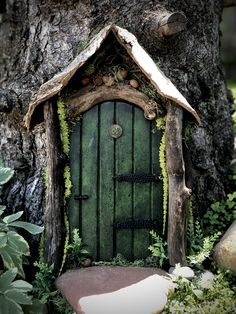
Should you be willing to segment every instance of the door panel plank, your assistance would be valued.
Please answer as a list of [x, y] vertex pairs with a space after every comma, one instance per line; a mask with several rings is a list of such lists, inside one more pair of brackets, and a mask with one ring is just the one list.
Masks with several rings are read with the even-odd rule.
[[[158, 221], [158, 226], [156, 231], [161, 235], [162, 233], [162, 224], [163, 216], [162, 218], [163, 213], [162, 209], [163, 203], [163, 195], [162, 180], [161, 180], [157, 182], [159, 183], [152, 183], [151, 190], [151, 218], [153, 219], [157, 219]], [[160, 174], [160, 178], [161, 176], [161, 172], [159, 160], [159, 152], [161, 137], [161, 131], [156, 129], [155, 133], [151, 132], [152, 149], [151, 162], [152, 172], [156, 174]], [[153, 121], [152, 127], [154, 130], [155, 126]]]
[[[116, 175], [119, 174], [129, 173], [132, 172], [132, 154], [133, 156], [132, 147], [132, 107], [128, 104], [121, 102], [116, 101], [116, 123], [120, 125], [123, 129], [123, 133], [121, 137], [115, 140]], [[132, 218], [132, 184], [125, 182], [115, 182], [116, 205], [115, 216], [117, 220], [123, 219]], [[116, 254], [121, 253], [126, 259], [132, 260], [132, 230], [124, 229], [116, 230]]]
[[109, 129], [114, 122], [114, 102], [106, 102], [101, 105], [100, 114], [100, 134], [99, 149], [100, 153], [99, 176], [99, 210], [100, 238], [99, 236], [100, 244], [100, 254], [99, 258], [102, 260], [110, 260], [113, 256], [113, 233], [114, 211], [114, 183], [112, 178], [114, 174], [114, 140], [109, 134]]
[[88, 247], [88, 251], [91, 252], [93, 259], [97, 260], [97, 241], [98, 237], [97, 218], [97, 204], [98, 200], [97, 189], [97, 173], [98, 151], [98, 129], [99, 125], [98, 116], [98, 106], [95, 106], [83, 116], [82, 146], [82, 176], [82, 189], [81, 194], [89, 196], [88, 200], [81, 201], [82, 205], [82, 238], [84, 243], [89, 245]]
[[80, 139], [81, 135], [81, 122], [79, 122], [73, 127], [70, 140], [71, 145], [70, 160], [71, 179], [73, 184], [72, 191], [72, 195], [71, 199], [70, 197], [68, 214], [70, 223], [70, 227], [71, 233], [75, 228], [79, 228], [79, 232], [81, 232], [79, 224], [81, 216], [80, 213], [80, 203], [78, 200], [74, 200], [74, 195], [80, 195], [81, 186], [80, 183], [81, 178], [80, 177], [80, 161], [81, 153], [80, 151], [81, 143]]
[[[134, 110], [134, 154], [133, 152], [134, 172], [136, 173], [150, 173], [150, 122], [143, 118], [143, 113], [140, 109], [135, 107]], [[133, 219], [150, 219], [150, 183], [134, 183], [134, 208]], [[144, 258], [148, 256], [149, 236], [149, 229], [134, 229], [133, 239], [134, 241], [133, 245], [133, 249], [134, 259]]]
[[[116, 220], [139, 219], [159, 219], [158, 234], [162, 233], [162, 181], [155, 183], [143, 183], [117, 182], [112, 179], [113, 175], [137, 172], [160, 174], [159, 157], [159, 148], [161, 136], [161, 132], [157, 131], [154, 135], [151, 131], [155, 124], [144, 119], [142, 110], [135, 106], [119, 101], [110, 101], [94, 107], [84, 114], [82, 120], [73, 127], [71, 138], [71, 171], [73, 186], [72, 195], [69, 205], [69, 215], [71, 230], [78, 227], [84, 244], [88, 244], [88, 249], [94, 260], [108, 260], [120, 253], [129, 260], [144, 258], [148, 255], [149, 235], [149, 229], [127, 229], [115, 230], [112, 225]], [[114, 123], [120, 124], [124, 132], [120, 138], [114, 140], [109, 134], [109, 128]], [[82, 195], [87, 194], [90, 199], [80, 201], [72, 199], [74, 195]]]

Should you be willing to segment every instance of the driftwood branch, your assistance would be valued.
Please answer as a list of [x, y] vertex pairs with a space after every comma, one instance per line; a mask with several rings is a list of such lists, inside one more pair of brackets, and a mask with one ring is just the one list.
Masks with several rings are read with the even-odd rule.
[[[68, 108], [68, 115], [73, 118], [84, 112], [88, 110], [95, 105], [101, 102], [117, 99], [121, 100], [125, 100], [138, 106], [143, 109], [145, 118], [147, 114], [155, 113], [161, 115], [165, 114], [162, 107], [152, 100], [151, 100], [144, 94], [138, 91], [131, 87], [124, 85], [118, 85], [110, 87], [104, 86], [96, 87], [96, 89], [91, 91], [91, 88], [87, 88], [74, 94], [66, 100], [66, 104]], [[152, 117], [155, 118], [155, 115]]]
[[169, 197], [168, 220], [168, 253], [171, 266], [179, 263], [182, 265], [186, 265], [186, 220], [187, 216], [186, 211], [187, 201], [192, 191], [185, 186], [185, 168], [183, 156], [182, 143], [182, 109], [179, 108], [173, 105], [169, 105], [167, 113], [166, 130], [166, 143], [167, 165], [169, 188]]
[[46, 131], [47, 155], [47, 166], [48, 178], [46, 196], [46, 206], [44, 214], [45, 238], [45, 259], [50, 266], [53, 262], [57, 268], [57, 263], [60, 261], [61, 250], [62, 236], [62, 227], [63, 193], [62, 186], [61, 182], [63, 182], [63, 174], [61, 170], [60, 153], [59, 148], [58, 131], [56, 128], [57, 123], [55, 123], [56, 119], [55, 107], [52, 102], [46, 102], [44, 106], [45, 125]]

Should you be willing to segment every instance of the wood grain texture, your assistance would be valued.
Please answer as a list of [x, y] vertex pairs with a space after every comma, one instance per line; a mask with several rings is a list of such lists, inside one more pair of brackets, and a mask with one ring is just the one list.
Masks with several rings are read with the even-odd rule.
[[99, 200], [98, 187], [98, 179], [97, 166], [99, 163], [98, 137], [99, 137], [98, 131], [99, 125], [98, 106], [86, 114], [83, 118], [83, 122], [82, 141], [81, 145], [82, 145], [81, 167], [82, 171], [81, 172], [81, 194], [89, 196], [88, 200], [81, 201], [82, 207], [82, 212], [81, 214], [83, 218], [81, 222], [81, 232], [84, 243], [89, 243], [89, 249], [93, 258], [96, 260], [99, 253], [98, 250], [98, 205]]
[[114, 86], [109, 87], [105, 86], [96, 87], [96, 89], [91, 89], [91, 87], [88, 87], [73, 94], [66, 100], [66, 104], [68, 108], [68, 113], [71, 118], [75, 117], [88, 110], [97, 104], [101, 102], [107, 101], [115, 99], [120, 100], [124, 100], [140, 107], [144, 112], [147, 106], [152, 106], [155, 112], [155, 107], [159, 109], [157, 110], [163, 114], [164, 114], [163, 108], [154, 101], [150, 99], [144, 94], [136, 90], [135, 89], [124, 84], [117, 84]]
[[113, 231], [114, 214], [115, 216], [114, 209], [115, 204], [114, 191], [114, 182], [112, 178], [114, 174], [115, 161], [114, 158], [114, 149], [115, 143], [114, 139], [110, 137], [109, 130], [110, 126], [114, 123], [114, 112], [115, 114], [114, 102], [106, 102], [101, 105], [100, 114], [100, 127], [99, 150], [100, 157], [99, 160], [99, 196], [99, 223], [99, 241], [100, 253], [99, 257], [103, 260], [108, 260], [112, 258], [114, 254], [113, 245], [114, 229]]
[[[150, 128], [150, 122], [146, 121], [143, 121], [142, 112], [138, 109], [134, 107], [134, 119], [133, 117], [134, 125], [133, 134], [134, 138], [133, 143], [133, 169], [134, 173], [150, 173], [151, 167], [150, 161], [151, 147], [150, 143], [151, 139]], [[133, 188], [133, 215], [134, 219], [148, 219], [150, 216], [150, 202], [146, 202], [150, 199], [150, 190], [151, 184], [134, 183]], [[148, 249], [149, 243], [149, 229], [143, 229], [139, 230], [133, 230], [134, 245], [133, 250], [134, 259], [143, 258], [147, 257], [149, 253]], [[146, 144], [145, 150], [143, 143], [147, 143]]]
[[169, 190], [168, 220], [168, 251], [169, 261], [172, 266], [178, 263], [182, 265], [186, 265], [186, 223], [187, 213], [186, 202], [192, 191], [185, 186], [185, 167], [183, 158], [182, 141], [182, 109], [169, 104], [168, 108], [166, 126], [166, 153]]
[[60, 183], [63, 182], [63, 174], [62, 170], [63, 168], [60, 159], [60, 155], [58, 134], [58, 130], [56, 126], [57, 117], [55, 111], [55, 105], [50, 102], [46, 102], [44, 106], [44, 114], [46, 118], [47, 116], [45, 127], [46, 131], [47, 153], [47, 164], [48, 178], [46, 194], [46, 203], [44, 215], [45, 237], [45, 261], [50, 265], [55, 263], [56, 269], [60, 260], [60, 256], [62, 247], [62, 227], [63, 195], [64, 197], [63, 189], [63, 185]]
[[[122, 126], [123, 130], [123, 136], [118, 139], [115, 146], [116, 164], [115, 170], [116, 174], [131, 173], [133, 169], [133, 151], [132, 143], [133, 139], [132, 125], [132, 121], [130, 121], [130, 117], [132, 117], [132, 106], [121, 102], [116, 102], [116, 123]], [[133, 193], [132, 184], [125, 182], [122, 183], [116, 182], [115, 190], [116, 200], [116, 211], [115, 216], [116, 220], [123, 219], [132, 218], [133, 212]], [[126, 229], [116, 230], [116, 253], [123, 252], [123, 255], [130, 260], [133, 258], [132, 253], [132, 230]]]
[[[70, 202], [69, 215], [71, 223], [71, 229], [79, 227], [84, 242], [92, 256], [96, 260], [109, 260], [120, 252], [126, 259], [144, 258], [148, 256], [149, 234], [149, 229], [116, 229], [113, 225], [117, 220], [138, 219], [159, 219], [161, 227], [162, 219], [162, 186], [161, 181], [157, 183], [145, 183], [119, 182], [112, 179], [114, 175], [129, 173], [147, 173], [159, 171], [158, 150], [160, 136], [151, 132], [154, 125], [143, 117], [143, 112], [139, 107], [120, 101], [109, 101], [93, 107], [83, 114], [78, 124], [74, 126], [71, 138], [71, 165], [73, 185], [73, 193], [80, 195], [85, 194], [89, 196], [89, 200], [73, 200], [73, 194]], [[109, 130], [114, 123], [120, 125], [123, 130], [122, 136], [116, 139], [111, 137]]]

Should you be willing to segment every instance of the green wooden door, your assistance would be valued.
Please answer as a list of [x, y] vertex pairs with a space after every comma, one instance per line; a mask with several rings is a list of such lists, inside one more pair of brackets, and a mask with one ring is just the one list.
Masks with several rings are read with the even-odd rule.
[[[94, 260], [108, 260], [120, 253], [129, 260], [144, 258], [149, 255], [148, 248], [150, 242], [149, 229], [123, 228], [118, 229], [116, 222], [137, 221], [152, 219], [157, 220], [160, 231], [162, 227], [162, 181], [143, 183], [120, 181], [112, 179], [116, 175], [132, 173], [152, 174], [160, 174], [159, 161], [159, 153], [160, 133], [155, 131], [155, 122], [151, 122], [145, 119], [141, 109], [133, 105], [119, 101], [109, 101], [96, 106], [84, 114], [78, 123], [74, 126], [71, 137], [71, 168], [73, 187], [69, 210], [69, 217], [71, 228], [79, 228], [82, 239]], [[115, 140], [108, 131], [113, 124], [121, 125], [123, 131], [121, 136]]]

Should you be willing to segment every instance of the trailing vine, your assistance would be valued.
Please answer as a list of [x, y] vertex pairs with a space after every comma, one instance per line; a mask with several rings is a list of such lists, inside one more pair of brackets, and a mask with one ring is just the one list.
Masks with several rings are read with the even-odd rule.
[[165, 233], [167, 217], [168, 205], [168, 176], [166, 166], [166, 140], [165, 121], [166, 121], [165, 117], [161, 117], [157, 119], [156, 120], [156, 125], [158, 129], [162, 129], [163, 131], [159, 151], [159, 158], [160, 166], [162, 174], [163, 186], [163, 231], [162, 229], [163, 234]]
[[[63, 150], [64, 153], [68, 156], [69, 156], [70, 149], [69, 130], [68, 124], [66, 118], [66, 114], [65, 105], [62, 99], [60, 98], [59, 97], [57, 104], [57, 109], [60, 127], [60, 133]], [[72, 186], [70, 169], [69, 165], [66, 165], [64, 169], [63, 178], [64, 176], [64, 185], [65, 189], [64, 196], [64, 205], [66, 208], [67, 201], [70, 196], [71, 196], [71, 192]], [[64, 249], [61, 267], [59, 273], [60, 274], [64, 266], [66, 258], [67, 252], [67, 248], [69, 244], [70, 230], [69, 225], [69, 221], [66, 212], [66, 210], [64, 210], [64, 223], [66, 230], [66, 234], [65, 238]]]
[[190, 197], [188, 205], [188, 228], [191, 239], [192, 238], [194, 237], [194, 222], [193, 211], [192, 202], [192, 198]]
[[69, 156], [70, 147], [69, 134], [69, 129], [68, 124], [66, 120], [66, 114], [65, 105], [62, 99], [63, 98], [59, 98], [57, 104], [58, 109], [57, 110], [60, 126], [60, 134], [63, 148], [63, 152], [68, 156]]

